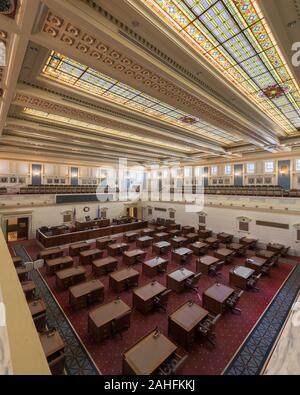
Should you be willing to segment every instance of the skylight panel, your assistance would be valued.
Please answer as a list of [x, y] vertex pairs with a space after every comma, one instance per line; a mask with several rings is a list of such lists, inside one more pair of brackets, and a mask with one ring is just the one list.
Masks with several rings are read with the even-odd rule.
[[256, 55], [256, 53], [253, 48], [249, 43], [244, 34], [245, 33], [240, 33], [223, 44], [226, 49], [231, 56], [235, 59], [237, 63], [241, 63], [240, 62], [248, 59]]

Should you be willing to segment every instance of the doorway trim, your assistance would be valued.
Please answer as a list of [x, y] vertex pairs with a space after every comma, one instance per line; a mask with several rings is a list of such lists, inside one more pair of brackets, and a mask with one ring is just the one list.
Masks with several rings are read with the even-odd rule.
[[1, 221], [1, 227], [4, 235], [7, 240], [7, 220], [11, 219], [28, 218], [28, 231], [27, 238], [30, 239], [33, 237], [32, 232], [32, 211], [12, 211], [10, 212], [1, 213], [0, 215]]

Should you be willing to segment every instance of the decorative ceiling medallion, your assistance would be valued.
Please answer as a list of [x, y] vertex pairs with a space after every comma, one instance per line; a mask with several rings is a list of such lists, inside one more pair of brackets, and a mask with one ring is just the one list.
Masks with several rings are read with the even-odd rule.
[[180, 118], [180, 122], [181, 121], [187, 124], [194, 124], [198, 122], [199, 121], [195, 118], [188, 116], [182, 116], [184, 117]]
[[280, 97], [290, 90], [288, 86], [284, 86], [274, 85], [275, 86], [270, 86], [263, 90], [262, 95], [263, 96], [265, 96], [270, 99], [275, 99]]
[[4, 15], [13, 19], [15, 18], [17, 5], [18, 4], [18, 0], [1, 0], [0, 3], [0, 14]]

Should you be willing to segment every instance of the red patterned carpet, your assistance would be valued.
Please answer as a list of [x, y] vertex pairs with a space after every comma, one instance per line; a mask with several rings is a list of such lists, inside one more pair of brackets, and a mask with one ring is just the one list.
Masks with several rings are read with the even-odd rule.
[[[249, 333], [274, 296], [292, 271], [294, 265], [283, 263], [271, 270], [270, 276], [261, 278], [258, 283], [259, 292], [248, 291], [243, 294], [238, 306], [242, 311], [241, 315], [228, 312], [221, 317], [215, 326], [216, 342], [216, 347], [212, 348], [207, 342], [198, 343], [188, 352], [181, 348], [179, 350], [182, 355], [187, 352], [189, 356], [179, 374], [221, 374], [224, 369]], [[75, 313], [70, 309], [68, 303], [68, 291], [57, 291], [55, 285], [55, 276], [48, 276], [42, 267], [41, 273], [92, 357], [100, 370], [104, 374], [121, 374], [122, 368], [122, 352], [133, 344], [146, 333], [158, 326], [163, 333], [167, 335], [167, 315], [162, 312], [149, 313], [146, 317], [137, 311], [133, 311], [130, 329], [124, 333], [123, 338], [116, 337], [99, 344], [95, 343], [87, 331], [87, 309]], [[244, 258], [237, 258], [230, 265], [224, 266], [219, 277], [213, 278], [203, 275], [199, 282], [199, 295], [217, 280], [222, 283], [228, 284], [228, 272], [232, 265], [244, 263]], [[201, 304], [197, 294], [191, 291], [187, 291], [181, 294], [171, 293], [167, 310], [170, 314], [186, 301], [191, 299]], [[108, 276], [100, 276], [100, 280], [105, 286], [105, 304], [118, 296], [108, 288]], [[23, 244], [31, 257], [35, 259], [39, 250], [35, 242], [30, 241]], [[121, 293], [122, 300], [132, 307], [132, 295], [131, 290]], [[151, 281], [148, 277], [141, 275], [139, 285], [143, 285]], [[165, 285], [166, 281], [165, 275], [155, 277], [155, 279]], [[169, 262], [168, 272], [178, 268], [178, 265]], [[187, 267], [195, 272], [195, 256], [192, 261]], [[146, 260], [154, 255], [149, 247]], [[87, 268], [88, 277], [92, 276], [90, 264]], [[119, 268], [125, 267], [120, 256], [119, 260]], [[140, 264], [133, 267], [141, 272]], [[134, 249], [136, 243], [132, 243], [129, 249]], [[98, 306], [93, 304], [90, 310]]]

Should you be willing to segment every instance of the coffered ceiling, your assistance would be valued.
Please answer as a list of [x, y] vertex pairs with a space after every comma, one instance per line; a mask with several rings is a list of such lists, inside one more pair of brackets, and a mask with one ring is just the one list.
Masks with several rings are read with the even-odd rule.
[[0, 153], [11, 153], [13, 157], [39, 155], [49, 158], [76, 159], [84, 162], [109, 163], [125, 157], [132, 163], [200, 162], [214, 158], [218, 160], [241, 158], [253, 153], [291, 151], [300, 145], [300, 108], [299, 71], [292, 65], [290, 48], [300, 22], [297, 15], [286, 11], [296, 9], [296, 1], [287, 1], [282, 19], [277, 19], [282, 5], [280, 0], [244, 1], [240, 0], [126, 0], [99, 1], [85, 0], [17, 0], [11, 2], [11, 10], [0, 10], [0, 39], [6, 44], [6, 65], [0, 68]]

